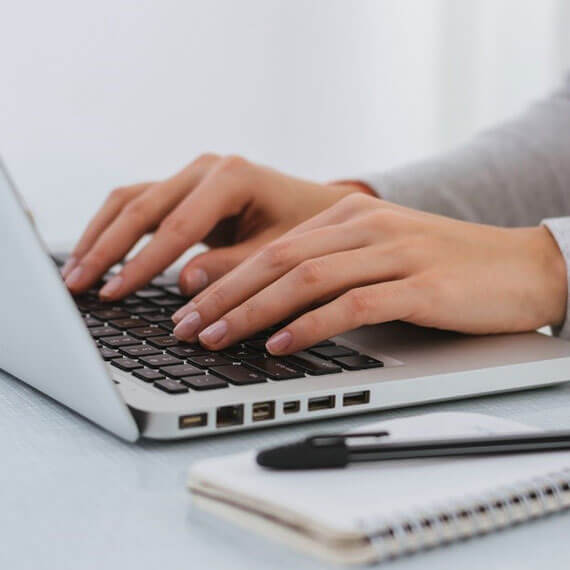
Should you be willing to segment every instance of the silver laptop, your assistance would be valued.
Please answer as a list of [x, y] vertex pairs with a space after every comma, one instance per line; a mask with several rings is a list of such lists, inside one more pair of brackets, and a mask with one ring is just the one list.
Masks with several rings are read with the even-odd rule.
[[39, 238], [4, 167], [0, 163], [0, 253], [1, 281], [0, 368], [48, 395], [121, 438], [133, 441], [141, 436], [154, 439], [185, 438], [365, 412], [421, 403], [532, 388], [563, 382], [570, 378], [570, 343], [537, 333], [475, 337], [420, 328], [398, 323], [366, 327], [332, 338], [292, 357], [274, 358], [264, 353], [264, 343], [271, 330], [265, 331], [221, 353], [208, 352], [198, 345], [182, 343], [173, 338], [171, 314], [186, 301], [176, 287], [176, 278], [167, 274], [159, 276], [148, 286], [118, 303], [100, 303], [96, 289], [74, 299], [64, 286], [58, 268], [64, 259], [49, 254]]

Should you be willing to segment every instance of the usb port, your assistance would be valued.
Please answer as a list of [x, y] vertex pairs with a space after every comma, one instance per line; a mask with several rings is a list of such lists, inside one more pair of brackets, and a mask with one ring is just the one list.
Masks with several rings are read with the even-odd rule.
[[300, 402], [301, 401], [298, 400], [294, 401], [289, 401], [284, 403], [283, 406], [283, 413], [286, 414], [296, 413], [299, 412], [300, 408]]
[[253, 404], [252, 409], [252, 419], [254, 422], [267, 420], [274, 419], [275, 415], [275, 401], [267, 401], [265, 402], [258, 402]]
[[243, 405], [238, 405], [224, 406], [217, 408], [216, 419], [216, 427], [228, 427], [243, 424]]
[[207, 413], [199, 413], [201, 414], [196, 414], [181, 416], [179, 418], [179, 428], [183, 429], [203, 426], [207, 425]]
[[364, 404], [368, 404], [370, 400], [370, 390], [364, 390], [362, 391], [346, 393], [343, 396], [343, 406], [348, 406]]
[[315, 411], [334, 408], [335, 406], [335, 395], [328, 395], [330, 396], [325, 396], [310, 398], [308, 402], [308, 411]]

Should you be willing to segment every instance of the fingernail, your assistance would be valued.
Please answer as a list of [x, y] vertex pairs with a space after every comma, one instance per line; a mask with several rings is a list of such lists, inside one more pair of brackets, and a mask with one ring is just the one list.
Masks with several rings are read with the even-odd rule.
[[65, 281], [66, 285], [70, 288], [74, 287], [80, 280], [85, 269], [81, 266], [77, 266], [70, 272]]
[[282, 331], [271, 337], [266, 343], [266, 347], [269, 352], [273, 354], [277, 354], [285, 351], [290, 344], [292, 340], [292, 334], [288, 331]]
[[185, 315], [195, 310], [196, 306], [197, 305], [193, 302], [189, 302], [189, 303], [179, 309], [173, 314], [171, 318], [174, 323], [178, 323]]
[[174, 333], [177, 338], [184, 339], [191, 338], [195, 333], [199, 327], [201, 322], [201, 316], [197, 311], [193, 311], [183, 318], [180, 322], [174, 329]]
[[200, 333], [199, 340], [207, 344], [216, 344], [222, 340], [228, 330], [228, 323], [224, 320], [219, 320], [209, 326]]
[[65, 263], [61, 269], [61, 274], [64, 279], [65, 279], [76, 265], [77, 263], [77, 258], [75, 257], [70, 257]]
[[122, 285], [124, 280], [122, 276], [116, 275], [107, 282], [103, 288], [99, 292], [100, 297], [111, 297], [118, 292]]
[[194, 268], [187, 273], [184, 280], [185, 282], [186, 292], [190, 294], [200, 290], [204, 288], [208, 283], [208, 277], [206, 273], [203, 269], [199, 268]]

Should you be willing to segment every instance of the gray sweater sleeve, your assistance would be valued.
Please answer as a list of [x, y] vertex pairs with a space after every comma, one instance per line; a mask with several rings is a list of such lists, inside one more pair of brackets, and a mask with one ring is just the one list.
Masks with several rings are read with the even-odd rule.
[[[383, 173], [358, 177], [385, 199], [406, 206], [470, 221], [503, 226], [529, 226], [544, 223], [555, 238], [564, 256], [570, 283], [570, 74], [562, 87], [545, 99], [531, 106], [524, 114], [493, 129], [480, 134], [467, 144], [449, 153]], [[570, 339], [570, 303], [568, 303], [567, 317], [558, 334]]]

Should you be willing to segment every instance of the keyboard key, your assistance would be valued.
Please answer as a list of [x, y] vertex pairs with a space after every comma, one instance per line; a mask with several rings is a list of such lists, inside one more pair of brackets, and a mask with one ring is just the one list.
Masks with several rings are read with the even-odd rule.
[[201, 368], [206, 368], [220, 366], [231, 365], [232, 361], [226, 358], [219, 354], [214, 353], [210, 353], [205, 355], [188, 357], [187, 359], [189, 363], [193, 364]]
[[92, 316], [101, 320], [105, 321], [109, 321], [115, 319], [121, 319], [129, 317], [130, 315], [129, 313], [120, 307], [114, 307], [90, 312]]
[[166, 297], [149, 299], [149, 302], [158, 307], [168, 307], [179, 308], [185, 305], [186, 303], [185, 301], [179, 298], [176, 298], [172, 296]]
[[307, 352], [299, 352], [287, 357], [287, 360], [291, 362], [295, 366], [297, 366], [312, 375], [321, 375], [325, 374], [338, 373], [342, 371], [342, 367], [329, 361], [325, 360]]
[[244, 342], [245, 346], [249, 348], [257, 351], [264, 352], [265, 350], [265, 346], [266, 340], [264, 337], [263, 339], [251, 340]]
[[168, 320], [170, 321], [166, 321], [159, 323], [159, 327], [169, 332], [173, 332], [175, 326], [177, 326], [171, 321], [173, 320]]
[[178, 274], [168, 273], [167, 274], [163, 274], [156, 277], [151, 281], [151, 284], [156, 287], [162, 287], [166, 288], [169, 286], [175, 286], [178, 282]]
[[339, 357], [355, 355], [358, 354], [355, 350], [339, 345], [327, 346], [313, 348], [309, 349], [309, 352], [326, 359], [331, 359]]
[[134, 371], [133, 374], [136, 377], [146, 382], [153, 382], [157, 380], [164, 379], [165, 377], [157, 371], [152, 369], [147, 368], [143, 368]]
[[159, 389], [170, 394], [178, 394], [185, 393], [189, 391], [187, 387], [173, 380], [169, 379], [164, 379], [158, 381], [154, 383], [154, 386]]
[[149, 325], [149, 326], [130, 329], [129, 328], [127, 332], [136, 338], [145, 339], [154, 336], [160, 336], [164, 335], [163, 330], [158, 327], [154, 325]]
[[105, 347], [100, 347], [99, 350], [104, 360], [107, 361], [111, 360], [115, 358], [119, 358], [122, 356], [118, 351]]
[[121, 305], [128, 306], [140, 305], [143, 301], [141, 300], [136, 297], [131, 295], [131, 296], [127, 297], [123, 299], [119, 302]]
[[149, 356], [141, 357], [140, 360], [145, 366], [152, 368], [159, 368], [165, 366], [176, 365], [180, 365], [184, 363], [182, 361], [172, 356], [172, 355], [161, 353], [153, 356]]
[[132, 306], [128, 306], [127, 308], [130, 313], [133, 314], [137, 315], [141, 315], [149, 313], [156, 313], [158, 308], [144, 304], [140, 304], [138, 305]]
[[[148, 338], [147, 342], [153, 346], [160, 348], [164, 348], [176, 346], [180, 341], [173, 336], [160, 336], [156, 337]], [[160, 331], [163, 332], [165, 331]]]
[[95, 318], [91, 317], [83, 317], [84, 322], [86, 326], [90, 328], [93, 327], [102, 326], [103, 322]]
[[139, 340], [133, 338], [127, 335], [120, 335], [118, 336], [110, 337], [106, 337], [101, 339], [101, 344], [110, 348], [117, 348], [126, 346], [139, 345], [141, 344]]
[[158, 312], [154, 313], [143, 314], [142, 319], [149, 323], [158, 323], [166, 321], [171, 321], [171, 319], [170, 315], [165, 315], [167, 314], [160, 312]]
[[110, 321], [109, 322], [110, 325], [120, 329], [126, 329], [144, 326], [145, 322], [138, 318], [134, 317], [130, 317], [128, 318], [123, 318]]
[[121, 353], [127, 356], [134, 358], [138, 358], [144, 356], [151, 356], [161, 354], [163, 353], [161, 351], [147, 344], [139, 344], [141, 345], [130, 346], [124, 347], [120, 349]]
[[105, 337], [118, 335], [121, 331], [113, 327], [105, 326], [101, 326], [97, 327], [93, 327], [88, 330], [93, 338], [97, 339]]
[[175, 378], [181, 378], [186, 376], [201, 375], [203, 374], [203, 371], [189, 364], [178, 364], [180, 365], [168, 366], [160, 369], [160, 371], [170, 377]]
[[229, 365], [217, 367], [211, 370], [212, 374], [219, 376], [227, 380], [231, 383], [237, 385], [246, 385], [266, 382], [266, 377], [258, 372], [250, 370], [240, 365], [233, 365]]
[[164, 287], [165, 290], [171, 294], [180, 297], [185, 297], [180, 290], [177, 284], [175, 283]]
[[334, 346], [335, 344], [333, 341], [329, 340], [324, 340], [318, 343], [317, 343], [310, 348], [319, 347], [330, 346]]
[[372, 357], [365, 355], [361, 355], [357, 355], [335, 358], [334, 362], [340, 365], [344, 368], [350, 370], [356, 370], [383, 367], [384, 363]]
[[198, 344], [193, 344], [189, 345], [184, 343], [180, 343], [179, 345], [167, 349], [168, 353], [181, 358], [185, 359], [191, 356], [202, 355], [209, 352]]
[[96, 296], [81, 296], [74, 299], [76, 304], [80, 311], [85, 312], [89, 312], [94, 310], [103, 309], [105, 308], [105, 304], [100, 301]]
[[111, 365], [116, 367], [124, 371], [131, 371], [138, 368], [142, 368], [142, 365], [136, 361], [125, 357], [117, 359], [110, 360]]
[[262, 357], [257, 359], [249, 359], [244, 362], [246, 366], [251, 367], [274, 380], [282, 380], [300, 378], [304, 376], [304, 373], [292, 366], [285, 360], [273, 357], [262, 358]]
[[202, 375], [198, 376], [184, 377], [180, 379], [181, 382], [192, 389], [201, 391], [206, 390], [224, 388], [228, 387], [228, 383], [221, 379], [216, 376], [210, 375]]
[[160, 289], [150, 288], [145, 288], [135, 292], [134, 294], [137, 298], [147, 300], [151, 299], [166, 296], [165, 292], [161, 291]]
[[223, 354], [232, 359], [240, 361], [245, 360], [249, 358], [259, 358], [260, 355], [258, 351], [251, 349], [241, 345], [235, 345], [224, 350]]

